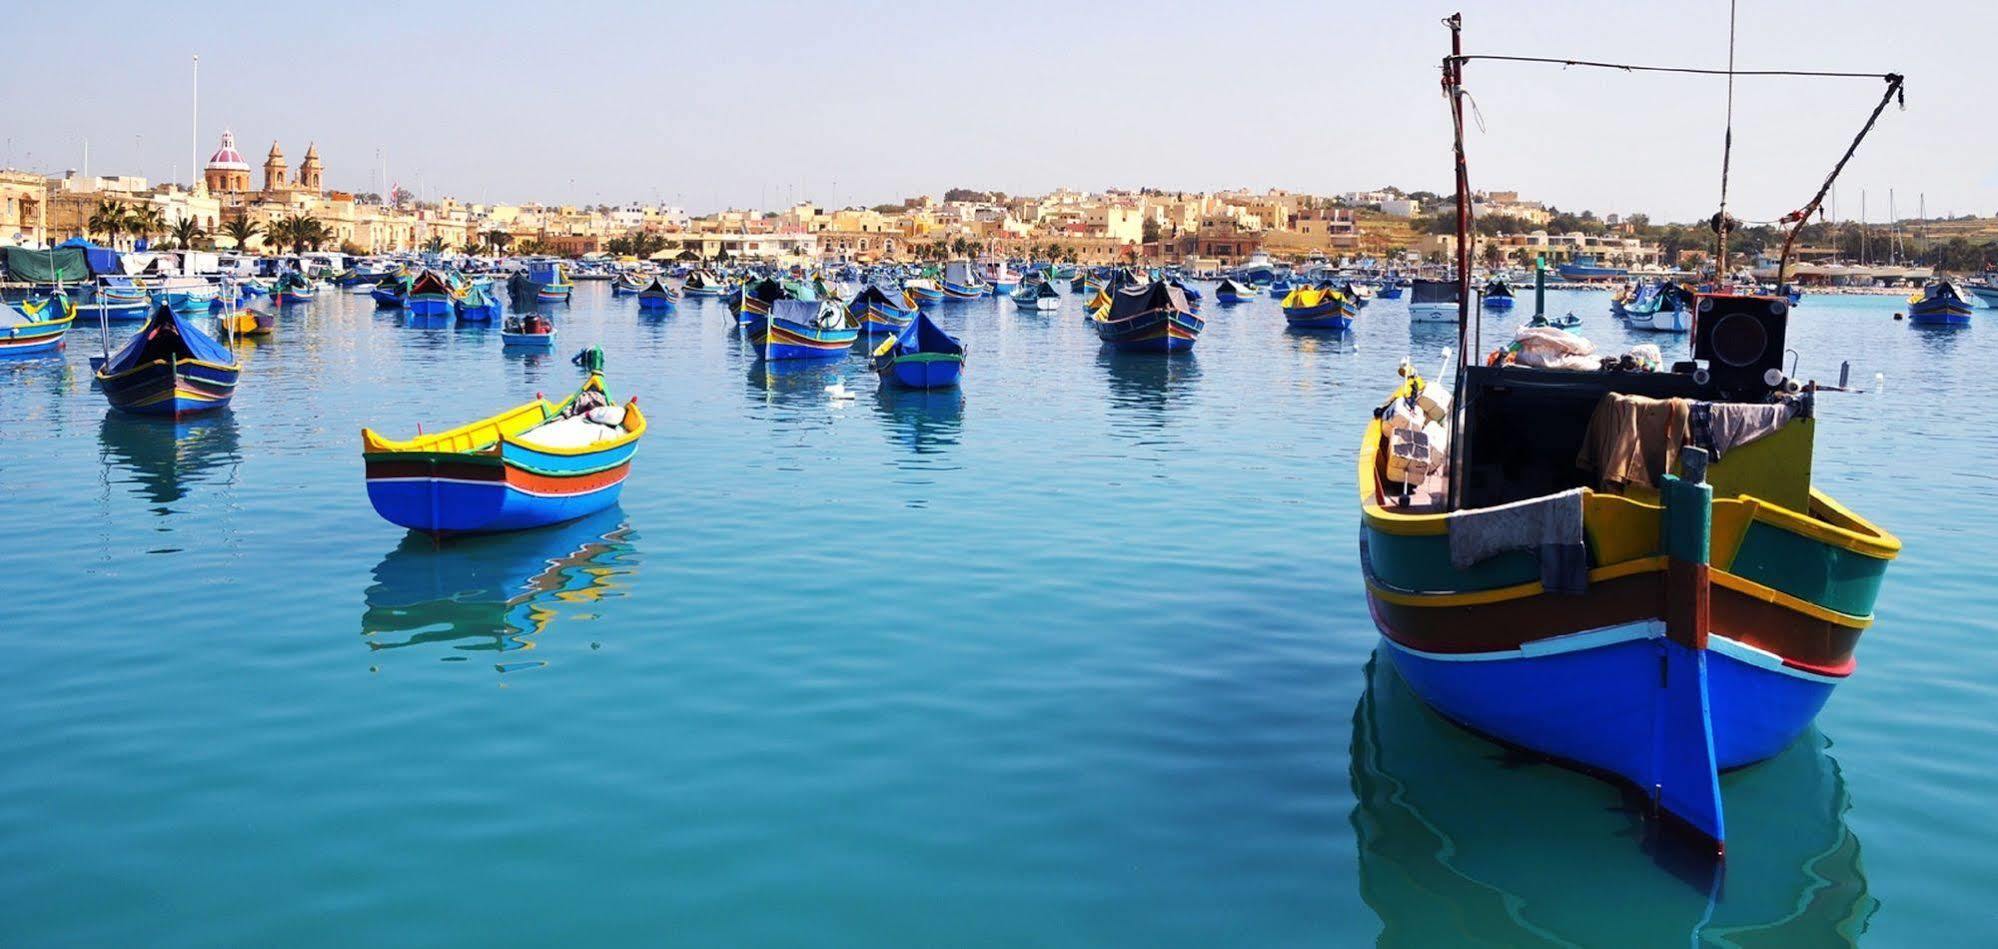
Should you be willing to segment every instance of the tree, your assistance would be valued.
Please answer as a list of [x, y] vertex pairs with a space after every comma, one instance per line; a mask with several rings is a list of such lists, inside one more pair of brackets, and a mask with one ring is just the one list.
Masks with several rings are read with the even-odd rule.
[[281, 246], [289, 245], [294, 253], [302, 253], [308, 249], [316, 249], [332, 236], [321, 223], [306, 214], [293, 214], [272, 223], [268, 229], [273, 241]]
[[1153, 244], [1158, 242], [1161, 236], [1161, 228], [1156, 219], [1148, 217], [1143, 222], [1141, 230], [1141, 242], [1147, 244]]
[[247, 250], [249, 242], [259, 236], [263, 229], [259, 224], [246, 218], [241, 218], [226, 222], [221, 229], [221, 235], [230, 238], [238, 250]]
[[128, 213], [127, 229], [139, 238], [149, 240], [155, 235], [167, 230], [165, 219], [158, 207], [146, 203]]
[[449, 246], [447, 242], [440, 236], [433, 236], [425, 243], [425, 250], [431, 253], [440, 254], [444, 252]]
[[191, 217], [184, 217], [175, 221], [169, 229], [169, 235], [174, 245], [182, 249], [192, 249], [196, 241], [206, 236], [206, 232], [200, 226], [196, 220]]
[[487, 244], [493, 247], [497, 253], [503, 254], [507, 246], [513, 242], [513, 235], [505, 230], [495, 228], [484, 232], [483, 236]]
[[115, 247], [120, 234], [128, 231], [129, 214], [121, 204], [108, 200], [102, 200], [86, 222], [86, 229], [91, 233], [104, 235], [108, 244]]

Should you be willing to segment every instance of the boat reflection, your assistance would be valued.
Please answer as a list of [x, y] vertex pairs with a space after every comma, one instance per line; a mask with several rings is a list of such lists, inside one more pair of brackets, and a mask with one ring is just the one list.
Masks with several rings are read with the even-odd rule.
[[1118, 351], [1107, 346], [1098, 351], [1097, 361], [1109, 382], [1109, 397], [1113, 405], [1162, 413], [1197, 390], [1201, 372], [1197, 356], [1191, 352], [1167, 354]]
[[779, 360], [749, 359], [745, 375], [747, 386], [754, 400], [788, 406], [826, 404], [830, 398], [826, 387], [839, 383], [860, 383], [863, 372], [849, 357], [833, 359]]
[[1299, 352], [1310, 354], [1332, 354], [1351, 353], [1358, 350], [1352, 329], [1340, 330], [1301, 328], [1286, 325], [1285, 332]]
[[[374, 652], [426, 645], [446, 646], [460, 652], [493, 652], [499, 672], [546, 664], [533, 661], [508, 661], [507, 654], [534, 648], [537, 638], [559, 619], [593, 620], [592, 603], [623, 595], [634, 579], [639, 563], [634, 533], [621, 510], [614, 507], [571, 523], [546, 529], [455, 539], [438, 546], [427, 536], [411, 533], [374, 568], [372, 585], [366, 591], [360, 631]], [[464, 656], [452, 655], [446, 661], [463, 661]]]
[[1379, 945], [1544, 944], [1604, 945], [1701, 944], [1829, 945], [1855, 943], [1877, 906], [1861, 869], [1859, 842], [1843, 821], [1850, 804], [1838, 767], [1815, 729], [1770, 761], [1722, 776], [1730, 828], [1725, 866], [1678, 861], [1675, 848], [1633, 848], [1630, 838], [1646, 835], [1640, 805], [1612, 785], [1501, 748], [1444, 720], [1420, 702], [1390, 664], [1377, 655], [1367, 663], [1368, 685], [1355, 711], [1350, 762], [1362, 895], [1384, 922]]
[[[181, 420], [137, 416], [117, 411], [105, 413], [99, 429], [100, 458], [113, 481], [129, 481], [139, 496], [156, 505], [168, 505], [184, 499], [192, 485], [219, 477], [225, 482], [233, 482], [241, 456], [238, 426], [231, 411], [225, 410]], [[129, 479], [111, 477], [116, 471], [129, 475]]]
[[911, 453], [919, 456], [941, 454], [960, 442], [965, 396], [958, 388], [929, 390], [909, 389], [884, 384], [877, 387], [875, 395], [875, 410], [891, 439], [907, 447]]

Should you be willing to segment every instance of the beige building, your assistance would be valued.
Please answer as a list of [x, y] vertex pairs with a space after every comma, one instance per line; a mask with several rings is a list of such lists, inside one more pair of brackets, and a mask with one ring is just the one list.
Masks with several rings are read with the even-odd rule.
[[35, 245], [51, 243], [48, 238], [46, 181], [41, 175], [10, 170], [0, 170], [0, 245], [26, 244]]

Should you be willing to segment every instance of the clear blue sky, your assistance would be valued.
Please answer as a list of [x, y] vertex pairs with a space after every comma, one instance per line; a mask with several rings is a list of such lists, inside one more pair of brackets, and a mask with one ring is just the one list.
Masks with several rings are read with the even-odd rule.
[[[92, 172], [164, 179], [190, 161], [189, 56], [201, 54], [200, 157], [204, 162], [226, 124], [254, 166], [276, 138], [295, 167], [309, 139], [320, 144], [330, 188], [373, 190], [382, 149], [390, 179], [474, 201], [680, 202], [697, 211], [805, 199], [872, 204], [960, 185], [1022, 193], [1065, 187], [1286, 188], [1324, 193], [1386, 185], [1448, 191], [1447, 121], [1435, 70], [1448, 38], [1437, 21], [1455, 8], [1466, 14], [1468, 50], [1724, 66], [1726, 3], [1478, 2], [1407, 3], [941, 2], [599, 2], [168, 4], [98, 0], [80, 7], [32, 4], [9, 16], [16, 49], [0, 61], [0, 87], [8, 91], [0, 163], [49, 172], [80, 166], [88, 137]], [[1885, 219], [1889, 187], [1908, 218], [1925, 192], [1929, 214], [1998, 213], [1998, 134], [1989, 59], [1998, 43], [1998, 11], [1986, 0], [1741, 0], [1739, 66], [1904, 72], [1909, 78], [1907, 112], [1891, 110], [1842, 180], [1838, 212], [1856, 218], [1864, 187], [1872, 219]], [[1473, 187], [1518, 190], [1561, 206], [1690, 220], [1711, 213], [1717, 193], [1723, 80], [1474, 63], [1466, 79], [1487, 127], [1471, 135]], [[1871, 80], [1739, 80], [1733, 209], [1744, 219], [1770, 219], [1804, 202], [1878, 96]]]

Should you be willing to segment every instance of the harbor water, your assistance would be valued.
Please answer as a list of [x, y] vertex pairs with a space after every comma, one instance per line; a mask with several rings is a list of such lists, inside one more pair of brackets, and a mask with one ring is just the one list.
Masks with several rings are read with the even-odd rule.
[[[1832, 382], [1849, 359], [1853, 384], [1885, 391], [1821, 396], [1815, 483], [1903, 539], [1858, 664], [1804, 740], [1771, 762], [1724, 776], [1729, 861], [1718, 879], [1653, 854], [1640, 813], [1611, 785], [1512, 755], [1434, 718], [1380, 662], [1357, 563], [1356, 443], [1405, 354], [1433, 373], [1456, 328], [1408, 323], [1402, 301], [1374, 301], [1347, 335], [1293, 335], [1273, 300], [1203, 308], [1208, 327], [1191, 355], [1105, 353], [1071, 298], [1058, 313], [1019, 313], [1003, 298], [934, 309], [971, 352], [962, 394], [881, 392], [859, 357], [775, 373], [755, 360], [718, 302], [652, 317], [595, 283], [557, 311], [554, 354], [503, 352], [497, 328], [414, 329], [364, 296], [329, 290], [244, 349], [243, 385], [227, 413], [175, 425], [113, 415], [87, 370], [99, 333], [86, 310], [61, 357], [0, 365], [0, 560], [8, 596], [0, 762], [0, 943], [15, 945], [699, 944], [704, 945], [1599, 945], [1953, 943], [1991, 938], [1998, 832], [1987, 776], [1998, 770], [1998, 590], [1987, 579], [1998, 545], [1997, 325], [1935, 331], [1892, 320], [1902, 297], [1807, 297], [1790, 324], [1801, 376]], [[546, 531], [433, 543], [377, 518], [363, 488], [358, 433], [434, 431], [579, 383], [570, 354], [600, 343], [615, 396], [637, 395], [651, 423], [618, 509]], [[1626, 331], [1601, 293], [1553, 292], [1548, 302], [1606, 350], [1685, 339]], [[1499, 345], [1532, 308], [1528, 292], [1515, 312], [1486, 317], [1483, 349]]]

